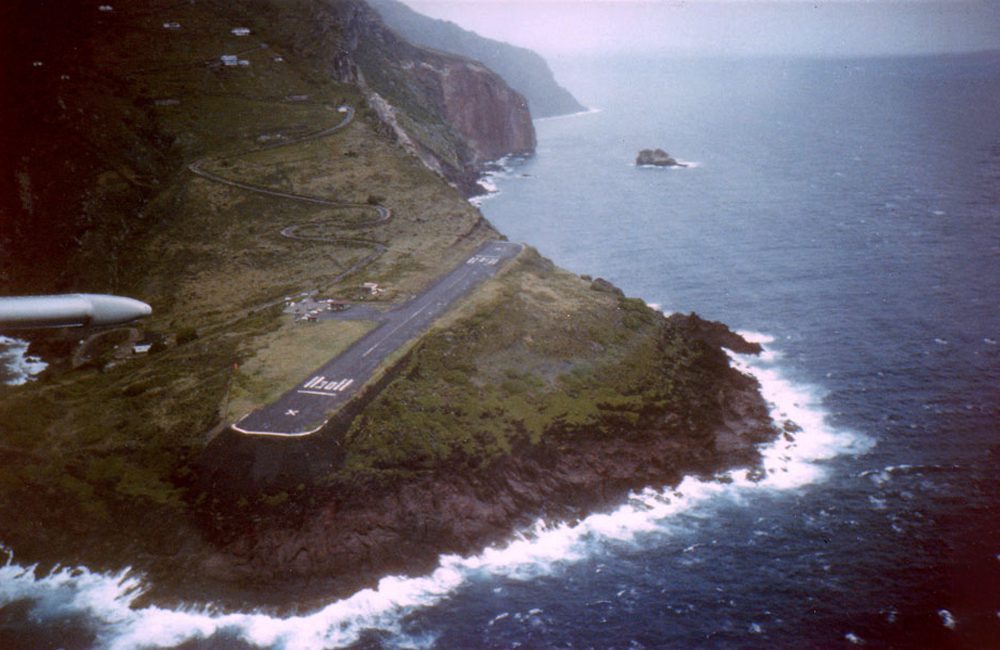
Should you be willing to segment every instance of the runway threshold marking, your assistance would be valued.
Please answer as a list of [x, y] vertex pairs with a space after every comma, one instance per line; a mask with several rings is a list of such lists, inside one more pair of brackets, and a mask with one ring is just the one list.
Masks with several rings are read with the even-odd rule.
[[487, 255], [476, 255], [466, 261], [466, 265], [472, 265], [479, 264], [489, 266], [496, 265], [500, 260], [501, 258]]
[[300, 389], [295, 392], [301, 393], [327, 396], [331, 396], [344, 390], [354, 383], [354, 378], [347, 378], [340, 380], [333, 380], [327, 381], [325, 376], [315, 376]]

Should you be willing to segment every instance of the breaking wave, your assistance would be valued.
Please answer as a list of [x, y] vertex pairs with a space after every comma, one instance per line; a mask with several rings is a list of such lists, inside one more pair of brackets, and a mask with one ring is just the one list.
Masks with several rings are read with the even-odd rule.
[[27, 341], [4, 336], [0, 336], [0, 365], [2, 369], [0, 374], [7, 385], [22, 385], [46, 368], [47, 364], [39, 357], [27, 354], [29, 345]]
[[631, 166], [641, 169], [675, 170], [680, 170], [698, 168], [702, 166], [702, 162], [683, 160], [677, 159], [678, 165], [665, 166], [661, 165], [645, 164], [641, 165], [634, 163], [630, 163]]
[[537, 123], [538, 122], [548, 121], [579, 117], [603, 112], [601, 108], [591, 107], [593, 108], [586, 108], [583, 110], [572, 113], [535, 118], [533, 121]]
[[[27, 603], [33, 621], [70, 613], [85, 616], [93, 630], [98, 647], [113, 650], [172, 646], [215, 637], [238, 640], [255, 646], [287, 649], [337, 647], [357, 642], [366, 630], [377, 630], [408, 645], [432, 645], [433, 638], [407, 638], [402, 625], [407, 614], [439, 603], [476, 576], [489, 576], [528, 580], [593, 555], [595, 542], [630, 541], [651, 532], [669, 536], [672, 517], [704, 507], [717, 499], [739, 500], [755, 492], [791, 490], [824, 479], [823, 461], [839, 455], [864, 453], [873, 443], [865, 436], [835, 429], [828, 425], [817, 388], [792, 382], [781, 373], [779, 352], [768, 349], [759, 357], [731, 354], [733, 366], [758, 378], [774, 419], [787, 433], [762, 448], [763, 471], [732, 470], [712, 481], [687, 477], [678, 486], [634, 492], [615, 511], [595, 514], [573, 524], [538, 521], [505, 544], [492, 546], [473, 556], [441, 555], [436, 571], [421, 577], [386, 576], [375, 589], [365, 589], [309, 614], [281, 617], [262, 612], [220, 613], [205, 605], [174, 609], [154, 607], [131, 608], [143, 591], [143, 578], [128, 571], [110, 574], [95, 573], [83, 568], [58, 568], [43, 576], [36, 575], [36, 567], [21, 567], [10, 556], [0, 571], [0, 609], [13, 602]], [[744, 332], [746, 338], [768, 345], [774, 341], [768, 336]]]
[[487, 169], [480, 177], [477, 182], [484, 193], [471, 197], [468, 199], [471, 204], [478, 207], [484, 202], [498, 195], [500, 191], [496, 182], [498, 179], [511, 177], [513, 170], [512, 162], [521, 158], [509, 155], [501, 158], [489, 164]]

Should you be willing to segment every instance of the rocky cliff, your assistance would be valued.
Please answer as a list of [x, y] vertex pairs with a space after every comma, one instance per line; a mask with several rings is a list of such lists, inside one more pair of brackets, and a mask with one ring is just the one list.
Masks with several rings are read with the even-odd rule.
[[222, 584], [239, 585], [262, 598], [260, 586], [278, 583], [301, 597], [351, 593], [362, 586], [373, 586], [380, 576], [403, 573], [413, 575], [432, 570], [441, 553], [469, 554], [510, 537], [511, 533], [543, 516], [549, 522], [572, 520], [621, 504], [630, 490], [675, 485], [688, 473], [709, 477], [731, 467], [753, 467], [758, 460], [754, 444], [771, 439], [774, 431], [756, 381], [728, 368], [722, 360], [712, 381], [712, 398], [706, 404], [706, 422], [694, 427], [678, 426], [668, 411], [644, 426], [611, 435], [607, 425], [576, 432], [554, 432], [544, 444], [519, 443], [513, 452], [479, 467], [470, 467], [465, 459], [440, 466], [433, 472], [392, 485], [352, 485], [351, 489], [330, 493], [321, 507], [299, 520], [274, 521], [253, 527], [242, 526], [237, 535], [222, 535], [219, 553], [204, 557], [202, 564], [191, 567], [192, 573]]
[[397, 0], [368, 0], [391, 28], [415, 44], [464, 56], [481, 62], [504, 78], [513, 88], [527, 98], [533, 118], [558, 116], [586, 110], [566, 89], [559, 85], [545, 60], [533, 51], [484, 37], [464, 29], [453, 23], [424, 16]]
[[[486, 162], [511, 154], [525, 155], [534, 152], [535, 136], [527, 101], [492, 70], [472, 59], [413, 45], [385, 25], [378, 13], [360, 0], [306, 3], [309, 20], [295, 23], [296, 31], [281, 39], [301, 55], [322, 62], [328, 72], [341, 81], [359, 84], [368, 90], [368, 103], [404, 146], [469, 196], [481, 191], [476, 182]], [[248, 20], [257, 20], [280, 11], [268, 0], [246, 0], [240, 3]]]
[[[385, 26], [380, 17], [366, 5], [343, 3], [346, 48], [357, 63], [362, 81], [384, 101], [380, 113], [404, 141], [411, 141], [419, 156], [469, 194], [476, 191], [475, 181], [486, 162], [511, 154], [528, 154], [534, 152], [535, 136], [527, 101], [494, 72], [475, 61], [411, 45]], [[433, 124], [446, 128], [427, 127]]]

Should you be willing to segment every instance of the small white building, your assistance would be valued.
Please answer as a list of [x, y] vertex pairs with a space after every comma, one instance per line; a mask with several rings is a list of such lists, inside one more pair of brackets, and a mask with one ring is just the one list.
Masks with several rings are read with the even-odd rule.
[[113, 10], [113, 5], [103, 4], [98, 6], [98, 10], [101, 12], [112, 12]]
[[241, 37], [246, 36], [250, 34], [250, 29], [243, 27], [236, 27], [231, 30], [231, 33], [235, 36]]
[[165, 22], [162, 27], [167, 30], [179, 30], [181, 27], [180, 23], [176, 22]]
[[239, 60], [237, 55], [229, 55], [225, 54], [220, 57], [221, 61], [224, 66], [235, 66], [239, 65]]

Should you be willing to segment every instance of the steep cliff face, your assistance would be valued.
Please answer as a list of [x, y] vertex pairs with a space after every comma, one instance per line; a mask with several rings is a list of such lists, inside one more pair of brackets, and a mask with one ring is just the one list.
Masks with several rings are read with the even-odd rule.
[[387, 28], [377, 13], [362, 2], [339, 2], [333, 4], [334, 18], [342, 27], [344, 36], [340, 51], [330, 58], [337, 74], [354, 76], [375, 95], [372, 104], [384, 121], [392, 127], [403, 143], [411, 146], [424, 162], [468, 193], [476, 192], [475, 181], [485, 162], [510, 154], [528, 154], [534, 152], [535, 136], [527, 101], [495, 73], [476, 61], [414, 46]]
[[545, 60], [533, 51], [484, 37], [462, 28], [451, 22], [434, 19], [416, 12], [397, 0], [367, 0], [391, 28], [414, 44], [456, 54], [479, 61], [502, 76], [507, 83], [527, 98], [534, 118], [562, 115], [586, 110], [566, 89], [559, 85]]
[[473, 162], [477, 163], [513, 153], [524, 154], [532, 152], [535, 146], [535, 137], [525, 99], [504, 83], [498, 83], [496, 75], [483, 66], [469, 61], [453, 60], [441, 60], [430, 62], [425, 59], [416, 64], [416, 76], [425, 86], [445, 120], [467, 138], [473, 152], [477, 157]]
[[510, 154], [531, 154], [535, 146], [535, 136], [527, 101], [494, 72], [475, 60], [413, 45], [385, 25], [378, 13], [361, 0], [303, 0], [294, 8], [295, 20], [288, 20], [286, 14], [294, 11], [273, 0], [242, 0], [232, 4], [247, 23], [265, 27], [280, 44], [301, 57], [315, 62], [336, 80], [361, 86], [367, 91], [369, 106], [396, 136], [400, 143], [469, 196], [481, 191], [476, 182], [486, 162]]

